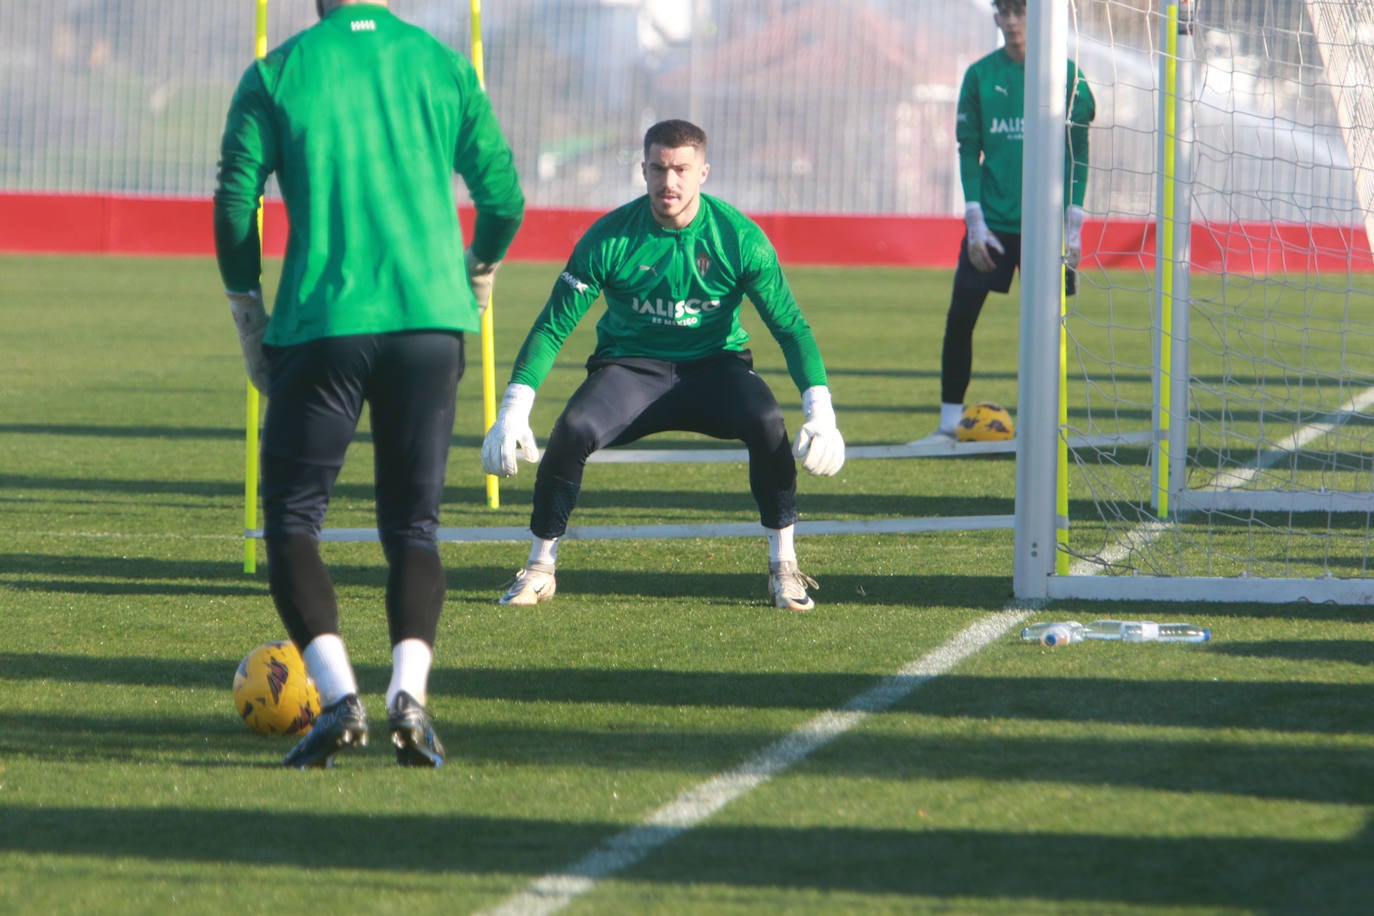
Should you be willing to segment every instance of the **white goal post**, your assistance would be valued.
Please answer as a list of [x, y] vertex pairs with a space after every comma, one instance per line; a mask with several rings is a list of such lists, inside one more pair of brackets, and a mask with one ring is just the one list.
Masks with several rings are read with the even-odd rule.
[[[1028, 8], [1025, 194], [1014, 592], [1022, 598], [1368, 603], [1374, 599], [1374, 286], [1368, 239], [1374, 236], [1374, 0], [1277, 0], [1264, 4], [1081, 0], [1072, 4], [1033, 4]], [[1085, 71], [1100, 101], [1093, 129], [1089, 189], [1088, 261], [1079, 277], [1079, 293], [1060, 313], [1058, 251], [1062, 241], [1063, 76], [1066, 59], [1093, 55], [1096, 41], [1111, 51], [1093, 58], [1106, 72]], [[1069, 438], [1103, 432], [1148, 433], [1149, 448], [1074, 447]], [[1137, 250], [1123, 248], [1113, 227], [1137, 222], [1146, 227]], [[1130, 147], [1154, 149], [1153, 162], [1132, 161]], [[1086, 13], [1096, 18], [1097, 35], [1076, 27]], [[1153, 99], [1153, 121], [1140, 119], [1141, 99]]]

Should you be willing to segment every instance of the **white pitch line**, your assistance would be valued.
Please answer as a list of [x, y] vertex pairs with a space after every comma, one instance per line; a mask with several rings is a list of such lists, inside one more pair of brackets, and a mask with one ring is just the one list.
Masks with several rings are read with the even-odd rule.
[[641, 823], [618, 834], [560, 872], [545, 874], [516, 894], [484, 913], [488, 916], [537, 916], [554, 913], [595, 888], [597, 882], [630, 868], [679, 835], [695, 827], [738, 798], [808, 757], [811, 753], [859, 725], [870, 715], [883, 712], [927, 681], [951, 669], [956, 664], [995, 641], [1022, 620], [1035, 606], [1023, 604], [983, 617], [941, 646], [917, 659], [867, 692], [856, 696], [841, 707], [815, 717], [736, 768], [694, 786], [645, 818]]

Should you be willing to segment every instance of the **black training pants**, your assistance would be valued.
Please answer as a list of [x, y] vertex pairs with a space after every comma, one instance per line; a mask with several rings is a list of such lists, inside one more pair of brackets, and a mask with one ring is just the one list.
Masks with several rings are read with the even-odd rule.
[[532, 534], [542, 538], [562, 537], [578, 499], [587, 457], [600, 448], [627, 444], [652, 434], [667, 431], [695, 432], [719, 439], [742, 441], [749, 452], [749, 484], [764, 527], [778, 529], [796, 521], [796, 468], [781, 409], [769, 386], [752, 369], [752, 355], [746, 350], [683, 364], [645, 358], [592, 359], [588, 363], [588, 377], [573, 395], [553, 428], [537, 473], [531, 522]]
[[270, 348], [271, 384], [262, 443], [262, 489], [270, 587], [279, 615], [293, 640], [303, 649], [316, 635], [339, 632], [335, 592], [318, 550], [318, 539], [336, 480], [365, 405], [370, 406], [377, 527], [388, 565], [386, 608], [392, 643], [415, 637], [433, 645], [445, 587], [436, 540], [447, 459], [454, 424], [456, 387], [464, 369], [463, 335], [449, 332], [415, 332], [325, 338], [290, 347]]
[[[973, 333], [981, 311], [989, 292], [1007, 293], [1021, 261], [1021, 234], [995, 233], [1005, 250], [1001, 255], [989, 248], [989, 253], [995, 264], [994, 270], [984, 273], [974, 267], [968, 255], [967, 237], [962, 241], [946, 322], [942, 350], [941, 397], [943, 403], [962, 404], [971, 378]], [[1065, 292], [1071, 296], [1076, 292], [1076, 272], [1070, 269], [1065, 272]]]

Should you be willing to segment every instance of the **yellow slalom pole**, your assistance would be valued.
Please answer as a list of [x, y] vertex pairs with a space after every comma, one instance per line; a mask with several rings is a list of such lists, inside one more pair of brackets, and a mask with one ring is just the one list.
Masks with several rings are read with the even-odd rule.
[[1067, 320], [1066, 267], [1061, 267], [1060, 301], [1059, 358], [1058, 448], [1056, 462], [1056, 514], [1056, 546], [1055, 575], [1066, 576], [1070, 569], [1068, 549], [1069, 543], [1069, 521], [1067, 425]]
[[[480, 320], [483, 409], [483, 434], [491, 429], [496, 418], [494, 347], [494, 294]], [[481, 24], [481, 0], [471, 0], [471, 58], [480, 84], [485, 88], [484, 63]], [[488, 508], [500, 508], [499, 477], [488, 473], [485, 480]]]
[[[260, 395], [250, 378], [246, 384], [245, 440], [244, 535], [244, 573], [256, 573], [257, 545], [252, 532], [258, 527], [257, 514], [258, 507]], [[254, 39], [254, 54], [257, 59], [265, 57], [267, 50], [267, 0], [256, 0]], [[260, 245], [263, 231], [263, 207], [260, 199], [257, 215], [257, 225]]]

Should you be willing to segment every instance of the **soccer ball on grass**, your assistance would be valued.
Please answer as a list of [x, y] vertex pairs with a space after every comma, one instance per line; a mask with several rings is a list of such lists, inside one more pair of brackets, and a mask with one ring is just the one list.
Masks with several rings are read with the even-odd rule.
[[300, 735], [309, 731], [320, 712], [320, 699], [315, 683], [308, 677], [303, 657], [291, 641], [277, 641], [259, 646], [241, 661], [234, 677], [232, 691], [236, 707], [247, 725], [258, 733]]
[[979, 442], [1008, 440], [1014, 437], [1014, 425], [1008, 410], [994, 403], [986, 402], [973, 405], [965, 409], [956, 430], [956, 439], [961, 442]]

